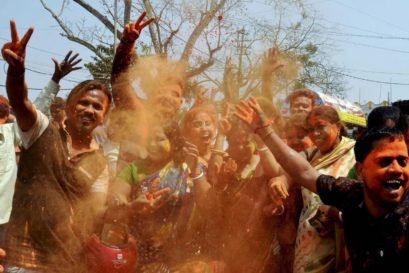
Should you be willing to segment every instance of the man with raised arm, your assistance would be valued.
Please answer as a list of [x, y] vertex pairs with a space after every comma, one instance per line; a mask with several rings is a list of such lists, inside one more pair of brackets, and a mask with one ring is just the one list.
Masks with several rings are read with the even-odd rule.
[[84, 240], [94, 226], [99, 214], [103, 208], [105, 194], [108, 183], [108, 176], [106, 162], [92, 136], [93, 129], [102, 123], [109, 108], [111, 99], [110, 93], [105, 85], [93, 80], [80, 83], [68, 94], [66, 110], [67, 117], [63, 127], [51, 123], [45, 115], [36, 109], [28, 98], [28, 90], [25, 81], [25, 48], [33, 32], [31, 27], [20, 40], [14, 21], [10, 21], [11, 40], [2, 47], [2, 56], [8, 64], [6, 86], [8, 97], [15, 113], [23, 146], [18, 171], [13, 205], [5, 247], [7, 252], [6, 265], [6, 272], [84, 272], [82, 257]]
[[[157, 59], [152, 59], [151, 67], [143, 67], [143, 73], [147, 75], [152, 73], [155, 74], [152, 78], [141, 75], [147, 78], [141, 81], [148, 81], [147, 84], [140, 83], [147, 89], [143, 90], [147, 97], [145, 104], [149, 109], [155, 109], [153, 112], [158, 122], [162, 125], [167, 126], [174, 120], [181, 105], [184, 85], [184, 71], [180, 70], [185, 67], [161, 57], [154, 57]], [[115, 102], [115, 106], [123, 110], [134, 110], [140, 106], [140, 102], [133, 89], [130, 75], [126, 73], [135, 63], [136, 56], [134, 48], [137, 40], [143, 28], [147, 26], [154, 21], [154, 17], [143, 21], [147, 12], [143, 12], [139, 18], [134, 22], [127, 24], [124, 29], [121, 40], [116, 51], [112, 68], [112, 75], [113, 97]], [[156, 73], [149, 70], [154, 69]]]
[[407, 272], [407, 257], [409, 257], [409, 199], [408, 186], [409, 176], [408, 153], [404, 138], [400, 131], [390, 128], [370, 130], [357, 140], [355, 147], [356, 166], [360, 181], [343, 178], [336, 179], [331, 176], [321, 175], [300, 155], [291, 149], [282, 141], [268, 124], [261, 109], [253, 97], [246, 104], [243, 100], [237, 108], [237, 116], [247, 123], [263, 140], [286, 172], [296, 181], [311, 191], [318, 193], [324, 203], [336, 207], [341, 211], [344, 224], [346, 244], [351, 258], [352, 269], [354, 273]]

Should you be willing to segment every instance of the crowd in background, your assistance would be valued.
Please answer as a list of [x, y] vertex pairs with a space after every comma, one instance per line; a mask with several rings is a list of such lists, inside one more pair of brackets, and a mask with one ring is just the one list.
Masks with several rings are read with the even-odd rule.
[[[406, 102], [374, 109], [367, 118], [367, 128], [352, 140], [334, 107], [316, 104], [317, 98], [314, 92], [306, 88], [294, 90], [287, 98], [291, 116], [284, 118], [269, 98], [252, 97], [237, 104], [226, 102], [220, 108], [200, 94], [187, 112], [180, 111], [186, 82], [183, 65], [158, 57], [160, 65], [153, 81], [142, 85], [147, 95], [146, 99], [139, 98], [133, 89], [132, 67], [141, 62], [134, 54], [135, 44], [144, 27], [153, 22], [142, 14], [135, 22], [126, 25], [113, 61], [110, 87], [96, 80], [86, 80], [76, 85], [65, 99], [58, 97], [60, 79], [80, 68], [79, 56], [70, 51], [61, 62], [54, 60], [55, 71], [50, 81], [33, 103], [28, 98], [25, 77], [25, 49], [33, 32], [31, 28], [19, 39], [15, 23], [11, 21], [11, 40], [2, 47], [2, 55], [8, 66], [6, 84], [8, 99], [0, 96], [0, 251], [5, 272], [142, 272], [206, 272], [257, 273], [290, 272], [296, 273], [371, 272], [405, 272], [405, 259], [409, 254], [409, 201], [407, 191], [409, 178], [408, 151], [406, 144], [409, 140], [409, 113]], [[277, 61], [278, 50], [272, 49], [267, 52], [263, 69], [263, 88], [271, 88], [269, 77], [282, 66]]]

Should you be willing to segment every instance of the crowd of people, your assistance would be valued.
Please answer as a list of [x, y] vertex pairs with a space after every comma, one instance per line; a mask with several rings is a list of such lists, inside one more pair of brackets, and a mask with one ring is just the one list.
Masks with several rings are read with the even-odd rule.
[[[0, 272], [39, 273], [45, 272], [78, 273], [84, 272], [159, 273], [263, 273], [406, 272], [405, 257], [409, 257], [409, 196], [407, 192], [409, 177], [408, 155], [409, 129], [409, 112], [404, 102], [374, 109], [368, 116], [366, 129], [353, 140], [333, 107], [317, 104], [316, 94], [308, 89], [296, 89], [287, 97], [291, 116], [284, 118], [269, 98], [251, 97], [238, 103], [226, 102], [220, 107], [199, 95], [189, 109], [183, 112], [182, 99], [186, 86], [185, 65], [160, 57], [156, 59], [160, 64], [153, 74], [135, 54], [135, 44], [143, 29], [153, 21], [143, 14], [134, 22], [126, 25], [113, 60], [110, 87], [96, 80], [83, 81], [73, 88], [66, 99], [57, 97], [61, 78], [78, 69], [81, 59], [70, 51], [61, 62], [54, 59], [55, 71], [50, 81], [34, 102], [29, 101], [25, 73], [25, 49], [34, 30], [30, 27], [20, 40], [14, 20], [10, 22], [11, 40], [2, 47], [2, 56], [8, 64], [6, 83], [7, 98], [0, 96]], [[266, 55], [262, 76], [263, 88], [271, 88], [271, 75], [283, 66], [277, 62], [277, 49], [270, 49]], [[151, 80], [140, 84], [146, 95], [142, 100], [133, 89], [136, 72], [150, 74]]]

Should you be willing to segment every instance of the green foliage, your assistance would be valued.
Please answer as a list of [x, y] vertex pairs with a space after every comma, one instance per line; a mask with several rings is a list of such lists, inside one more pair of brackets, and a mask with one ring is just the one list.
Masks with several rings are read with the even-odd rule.
[[93, 61], [88, 63], [84, 65], [90, 72], [94, 79], [99, 80], [108, 84], [110, 82], [110, 78], [112, 66], [114, 55], [114, 50], [113, 46], [98, 45], [96, 55], [92, 57]]
[[294, 89], [301, 88], [310, 88], [316, 91], [318, 91], [337, 97], [344, 98], [345, 85], [337, 70], [327, 63], [325, 63], [325, 59], [319, 56], [319, 50], [318, 46], [312, 43], [309, 43], [301, 48], [301, 53], [298, 54], [298, 60], [303, 67], [298, 79], [297, 80], [294, 85]]
[[[97, 45], [97, 51], [93, 57], [92, 55], [92, 62], [87, 63], [84, 65], [90, 72], [94, 79], [99, 80], [108, 84], [110, 83], [111, 72], [114, 56], [114, 48], [112, 45], [108, 46], [104, 45]], [[143, 42], [138, 42], [142, 56], [147, 56], [151, 55], [151, 47]]]

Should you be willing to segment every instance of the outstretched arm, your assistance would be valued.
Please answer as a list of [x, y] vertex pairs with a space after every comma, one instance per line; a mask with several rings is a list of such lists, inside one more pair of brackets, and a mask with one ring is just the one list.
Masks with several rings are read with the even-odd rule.
[[61, 79], [73, 71], [81, 69], [81, 67], [77, 66], [82, 60], [78, 58], [79, 54], [77, 53], [71, 56], [73, 52], [69, 51], [62, 62], [58, 62], [56, 59], [52, 58], [53, 63], [54, 61], [55, 68], [50, 82], [44, 88], [36, 98], [34, 101], [34, 105], [35, 105], [37, 109], [46, 114], [49, 115], [49, 109], [52, 102], [54, 100], [60, 89], [59, 83]]
[[134, 50], [135, 42], [139, 37], [142, 29], [155, 20], [152, 18], [142, 22], [147, 12], [143, 12], [140, 16], [134, 23], [130, 23], [126, 25], [122, 35], [122, 38], [116, 50], [113, 63], [112, 70], [111, 81], [113, 88], [113, 96], [116, 107], [123, 108], [133, 108], [136, 101], [136, 97], [132, 89], [131, 82], [124, 77], [120, 77], [129, 67], [135, 57]]
[[275, 48], [269, 48], [264, 57], [262, 68], [262, 95], [271, 101], [272, 99], [272, 73], [284, 66], [278, 60], [278, 50]]
[[261, 138], [273, 154], [277, 161], [293, 180], [313, 192], [316, 192], [316, 181], [320, 173], [314, 169], [305, 158], [287, 146], [274, 131], [268, 123], [263, 112], [255, 99], [252, 96], [248, 102], [241, 101], [237, 108], [236, 115], [250, 126]]
[[28, 131], [34, 124], [36, 122], [37, 114], [33, 105], [28, 98], [28, 90], [25, 81], [25, 62], [26, 46], [33, 32], [33, 28], [29, 28], [20, 41], [17, 31], [15, 22], [11, 19], [10, 23], [11, 35], [11, 41], [5, 44], [2, 49], [2, 55], [4, 59], [8, 64], [6, 83], [6, 89], [10, 103], [14, 110], [18, 124], [22, 131]]
[[283, 172], [281, 167], [278, 163], [274, 156], [269, 149], [265, 145], [262, 139], [256, 134], [254, 138], [257, 145], [257, 149], [260, 156], [260, 162], [262, 166], [264, 173], [269, 177], [275, 177], [282, 174]]

